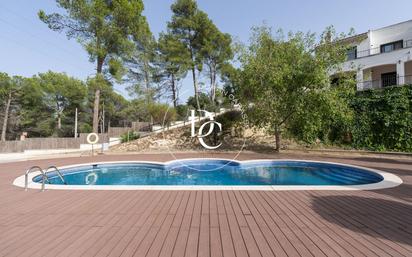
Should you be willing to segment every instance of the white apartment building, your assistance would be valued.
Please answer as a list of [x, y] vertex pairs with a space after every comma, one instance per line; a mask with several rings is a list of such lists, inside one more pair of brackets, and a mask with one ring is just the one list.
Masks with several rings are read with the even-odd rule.
[[398, 85], [412, 84], [412, 20], [411, 20], [378, 29], [373, 30], [344, 39], [344, 41], [349, 43], [352, 47], [348, 51], [347, 60], [343, 65], [343, 72], [356, 72], [357, 84], [357, 90], [361, 90], [381, 88]]

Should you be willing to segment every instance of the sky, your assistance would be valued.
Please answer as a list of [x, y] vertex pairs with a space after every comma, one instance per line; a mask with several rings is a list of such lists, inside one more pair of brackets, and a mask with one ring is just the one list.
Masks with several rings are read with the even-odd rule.
[[[349, 32], [350, 28], [354, 28], [356, 33], [359, 33], [412, 19], [412, 0], [397, 0], [395, 5], [383, 0], [347, 0], [343, 1], [333, 0], [222, 0], [198, 0], [198, 5], [201, 10], [205, 11], [221, 31], [231, 34], [236, 40], [247, 43], [250, 35], [251, 27], [265, 24], [276, 29], [280, 28], [286, 31], [299, 31], [321, 33], [325, 27], [333, 24], [338, 32]], [[47, 13], [59, 11], [54, 0], [0, 0], [0, 72], [5, 72], [11, 75], [32, 76], [36, 74], [50, 70], [58, 72], [65, 72], [69, 75], [81, 79], [85, 79], [95, 73], [95, 65], [89, 62], [87, 53], [76, 40], [68, 40], [66, 36], [50, 30], [37, 17], [38, 10], [43, 9]], [[170, 6], [175, 0], [144, 0], [145, 9], [144, 14], [147, 18], [152, 32], [156, 35], [166, 30], [166, 25], [171, 16]], [[192, 92], [191, 80], [187, 79], [183, 81], [182, 93]], [[115, 85], [116, 91], [127, 97], [125, 85]]]

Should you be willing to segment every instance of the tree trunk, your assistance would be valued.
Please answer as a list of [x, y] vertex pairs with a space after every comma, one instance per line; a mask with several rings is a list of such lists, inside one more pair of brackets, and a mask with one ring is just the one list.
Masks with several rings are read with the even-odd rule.
[[61, 114], [58, 114], [58, 129], [60, 130], [62, 126], [61, 121]]
[[93, 115], [93, 131], [94, 133], [98, 133], [99, 119], [99, 112], [100, 94], [100, 89], [96, 89], [95, 92], [94, 106]]
[[[93, 131], [94, 133], [98, 133], [99, 123], [99, 112], [100, 96], [100, 92], [101, 92], [100, 88], [96, 88], [95, 91], [94, 105], [93, 116]], [[98, 75], [102, 74], [102, 70], [104, 59], [105, 58], [99, 57], [97, 61], [97, 75]]]
[[171, 74], [171, 85], [172, 93], [173, 101], [173, 105], [176, 109], [177, 105], [177, 94], [176, 89], [175, 78], [174, 74]]
[[210, 72], [211, 88], [211, 99], [213, 105], [215, 103], [216, 93], [216, 72], [214, 67], [212, 66], [210, 66]]
[[279, 129], [277, 128], [276, 127], [275, 132], [276, 146], [275, 150], [276, 152], [280, 152], [281, 144], [281, 134]]
[[3, 122], [1, 138], [1, 141], [6, 141], [6, 134], [8, 119], [12, 96], [11, 91], [8, 96], [8, 98], [6, 102], [4, 118]]
[[197, 107], [198, 110], [200, 110], [200, 106], [199, 99], [197, 83], [195, 71], [195, 67], [193, 65], [192, 70], [192, 74], [194, 86], [194, 91]]
[[146, 61], [145, 60], [144, 67], [144, 79], [146, 95], [147, 104], [149, 104], [151, 103], [153, 99], [152, 92], [150, 90], [150, 79], [148, 69], [148, 65]]

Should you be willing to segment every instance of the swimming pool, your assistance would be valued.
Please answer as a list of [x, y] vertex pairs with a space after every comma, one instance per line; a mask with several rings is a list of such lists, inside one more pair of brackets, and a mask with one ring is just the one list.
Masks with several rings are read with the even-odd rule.
[[[122, 162], [89, 164], [65, 167], [60, 168], [67, 186], [54, 172], [48, 173], [50, 184], [45, 188], [54, 189], [209, 189], [262, 189], [266, 190], [287, 189], [367, 189], [379, 186], [391, 187], [403, 182], [397, 176], [385, 172], [377, 171], [355, 166], [323, 162], [287, 160], [268, 160], [234, 161], [218, 159], [185, 159], [165, 163], [147, 162]], [[33, 184], [40, 185], [42, 177], [38, 174], [31, 178]]]

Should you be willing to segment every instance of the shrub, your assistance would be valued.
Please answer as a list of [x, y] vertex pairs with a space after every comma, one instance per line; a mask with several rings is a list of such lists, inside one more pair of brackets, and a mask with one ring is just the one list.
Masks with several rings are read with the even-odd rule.
[[[214, 103], [213, 103], [208, 95], [204, 93], [199, 93], [199, 101], [200, 109], [210, 111], [208, 112], [213, 112], [218, 111], [218, 106]], [[194, 96], [192, 96], [188, 98], [187, 104], [189, 108], [191, 107], [196, 110], [197, 110], [197, 106], [196, 99]]]
[[353, 100], [352, 104], [355, 111], [355, 116], [354, 125], [352, 129], [353, 138], [355, 147], [378, 150], [412, 151], [412, 85], [387, 88], [382, 90], [375, 90], [359, 92]]
[[239, 123], [240, 123], [242, 119], [242, 115], [240, 111], [235, 110], [231, 110], [231, 111], [226, 112], [216, 117], [216, 121], [222, 124], [222, 128], [223, 132], [230, 132], [232, 127], [233, 127]]
[[189, 114], [188, 113], [188, 109], [189, 109], [187, 105], [180, 105], [176, 106], [177, 119], [180, 120], [185, 120]]
[[176, 120], [176, 115], [177, 117], [176, 110], [173, 108], [166, 104], [150, 104], [148, 108], [149, 113], [153, 119], [154, 124], [162, 124], [166, 126], [168, 126], [171, 122]]
[[123, 143], [135, 140], [140, 138], [140, 134], [138, 132], [134, 131], [130, 131], [125, 133], [120, 136], [121, 140], [121, 143]]

